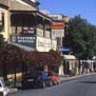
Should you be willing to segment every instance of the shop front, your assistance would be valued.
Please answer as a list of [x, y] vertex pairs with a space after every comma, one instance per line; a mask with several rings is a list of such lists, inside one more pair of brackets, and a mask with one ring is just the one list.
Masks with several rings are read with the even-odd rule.
[[63, 55], [64, 61], [63, 66], [64, 64], [64, 71], [65, 75], [74, 75], [78, 74], [78, 61], [74, 55]]

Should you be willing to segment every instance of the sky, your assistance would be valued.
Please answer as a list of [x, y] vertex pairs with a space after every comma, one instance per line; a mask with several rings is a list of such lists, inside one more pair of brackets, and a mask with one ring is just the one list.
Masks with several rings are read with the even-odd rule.
[[43, 10], [47, 10], [52, 14], [62, 14], [71, 18], [72, 17], [79, 15], [83, 18], [86, 19], [87, 19], [88, 22], [94, 25], [96, 25], [96, 0], [39, 0], [40, 2], [40, 9]]

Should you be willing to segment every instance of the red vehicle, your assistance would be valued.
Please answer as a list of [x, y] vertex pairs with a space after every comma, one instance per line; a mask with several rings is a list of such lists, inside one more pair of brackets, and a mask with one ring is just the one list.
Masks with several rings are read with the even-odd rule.
[[58, 75], [54, 72], [53, 72], [49, 73], [49, 74], [51, 78], [52, 83], [55, 85], [59, 84], [60, 83], [60, 79]]

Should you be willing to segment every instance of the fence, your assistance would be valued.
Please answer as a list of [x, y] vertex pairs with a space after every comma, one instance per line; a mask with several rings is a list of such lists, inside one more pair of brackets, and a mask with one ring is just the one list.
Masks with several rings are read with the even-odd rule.
[[84, 74], [92, 72], [96, 72], [96, 61], [90, 60], [81, 60], [73, 59], [75, 60], [68, 59], [70, 60], [64, 60], [64, 65], [63, 63], [64, 67], [64, 71], [65, 75], [71, 75], [69, 74], [73, 75]]

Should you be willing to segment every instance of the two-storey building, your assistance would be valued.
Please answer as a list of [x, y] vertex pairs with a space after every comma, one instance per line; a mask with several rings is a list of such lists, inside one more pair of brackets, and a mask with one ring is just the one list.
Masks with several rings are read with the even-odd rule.
[[52, 38], [51, 26], [52, 18], [51, 18], [44, 14], [39, 11], [39, 2], [36, 0], [36, 3], [35, 0], [31, 1], [33, 0], [0, 0], [0, 24], [1, 30], [0, 30], [2, 35], [4, 36], [5, 40], [12, 44], [13, 44], [29, 51], [35, 50], [43, 52], [47, 52], [52, 49], [55, 50], [57, 49], [57, 42], [56, 40]]

